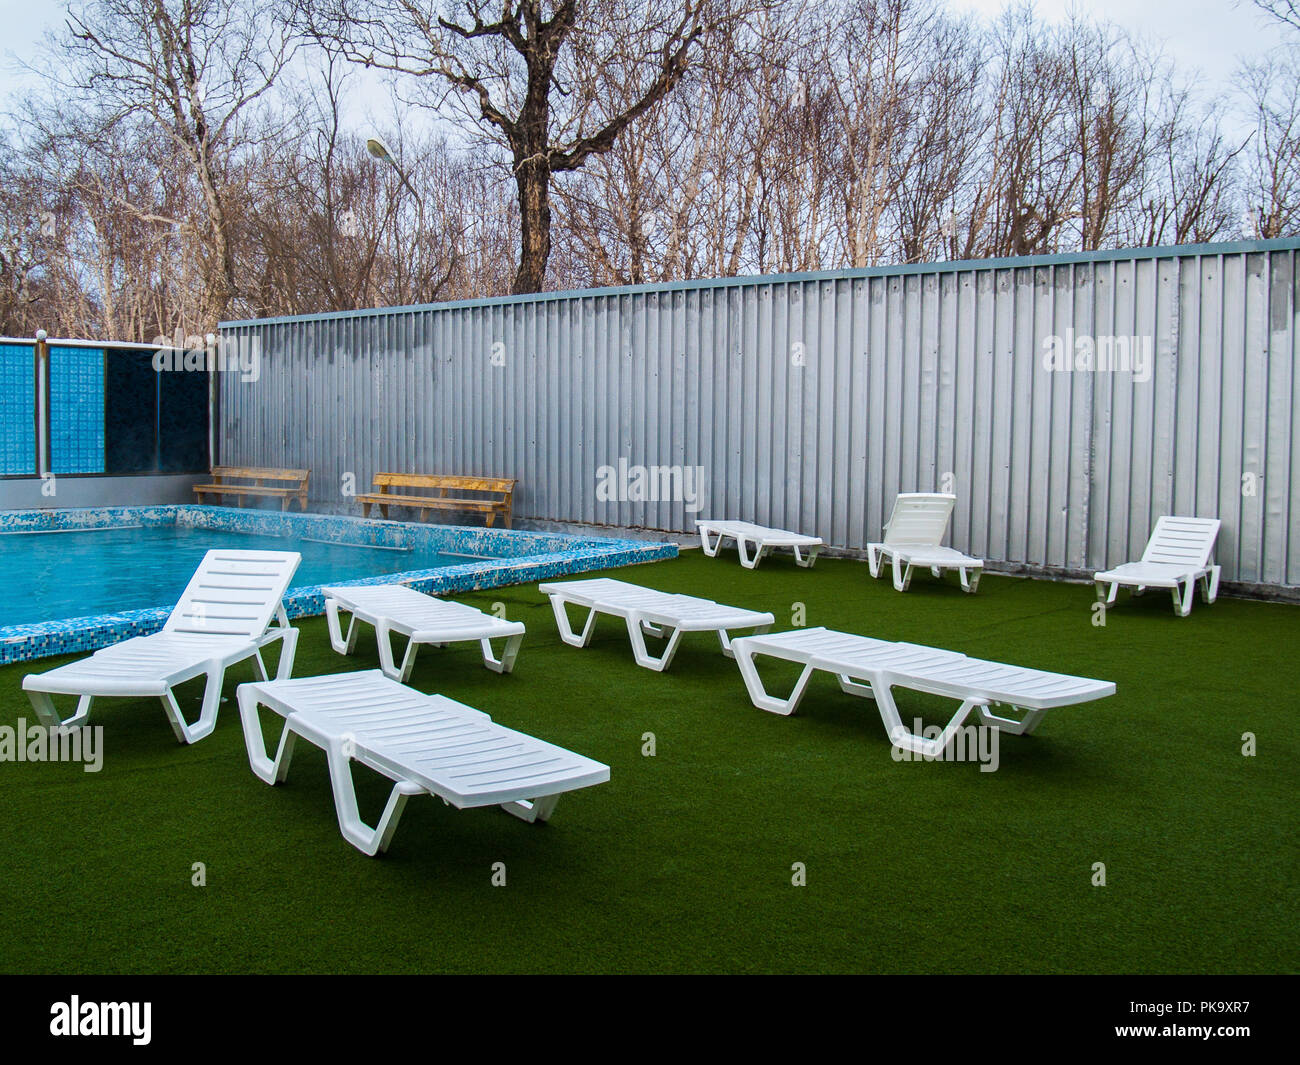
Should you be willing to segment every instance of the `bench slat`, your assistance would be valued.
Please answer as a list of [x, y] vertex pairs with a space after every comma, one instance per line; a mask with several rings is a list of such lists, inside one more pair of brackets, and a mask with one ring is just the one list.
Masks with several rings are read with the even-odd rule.
[[451, 509], [503, 509], [508, 505], [503, 501], [464, 498], [407, 496], [382, 494], [367, 494], [356, 497], [358, 501], [380, 504], [390, 504], [417, 507]]
[[374, 489], [382, 490], [388, 487], [425, 488], [451, 488], [463, 491], [477, 491], [510, 494], [517, 482], [513, 479], [471, 476], [411, 474], [384, 472], [374, 475]]

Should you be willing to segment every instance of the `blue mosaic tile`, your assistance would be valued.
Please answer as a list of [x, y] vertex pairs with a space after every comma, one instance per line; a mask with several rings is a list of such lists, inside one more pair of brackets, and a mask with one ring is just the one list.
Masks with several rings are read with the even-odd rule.
[[[402, 583], [429, 594], [445, 595], [548, 580], [581, 573], [677, 557], [676, 544], [513, 530], [422, 524], [342, 516], [248, 510], [206, 505], [163, 506], [11, 511], [0, 512], [0, 531], [29, 531], [110, 528], [122, 525], [175, 526], [270, 535], [296, 535], [356, 545], [425, 548], [445, 553], [498, 556], [455, 565], [334, 583], [359, 585]], [[0, 664], [97, 649], [132, 637], [160, 631], [171, 611], [168, 606], [119, 613], [11, 626], [0, 628]], [[290, 619], [323, 614], [321, 586], [300, 586], [289, 589], [283, 602]]]

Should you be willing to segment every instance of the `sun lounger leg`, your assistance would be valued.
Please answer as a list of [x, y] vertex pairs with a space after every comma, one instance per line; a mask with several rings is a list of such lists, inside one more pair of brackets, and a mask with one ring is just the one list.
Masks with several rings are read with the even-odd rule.
[[969, 570], [965, 567], [959, 569], [961, 584], [963, 591], [973, 595], [976, 591], [982, 574], [982, 568], [976, 568]]
[[[724, 629], [719, 629], [717, 633], [721, 646], [722, 652], [726, 657], [734, 658], [733, 640], [728, 631]], [[772, 626], [769, 623], [755, 628], [751, 631], [751, 635], [759, 635], [770, 631]]]
[[400, 669], [395, 662], [392, 647], [392, 633], [389, 623], [381, 618], [376, 624], [375, 628], [382, 671], [386, 676], [403, 683], [407, 681], [413, 668], [418, 648], [418, 644], [412, 639], [408, 641]]
[[[399, 674], [394, 678], [405, 684], [408, 681], [413, 669], [418, 651], [418, 644], [413, 640], [408, 640]], [[390, 661], [391, 659], [391, 634], [387, 634], [382, 644], [390, 648]]]
[[1114, 605], [1116, 601], [1119, 586], [1117, 582], [1106, 582], [1098, 581], [1094, 583], [1098, 601], [1104, 602], [1108, 606]]
[[523, 638], [523, 633], [507, 637], [500, 660], [494, 657], [490, 639], [484, 639], [480, 641], [484, 663], [487, 668], [495, 672], [504, 674], [511, 672]]
[[271, 785], [282, 783], [287, 777], [295, 745], [296, 735], [286, 722], [282, 730], [275, 759], [271, 759], [267, 754], [257, 709], [258, 705], [256, 697], [241, 685], [237, 692], [237, 698], [251, 769], [258, 778]]
[[701, 542], [701, 546], [705, 554], [709, 557], [716, 557], [722, 541], [722, 533], [715, 533], [712, 543], [709, 538], [709, 532], [705, 529], [700, 529]]
[[893, 585], [898, 592], [906, 592], [909, 586], [913, 568], [910, 563], [904, 564], [898, 554], [893, 554], [892, 561]]
[[814, 669], [812, 665], [805, 666], [790, 695], [783, 699], [768, 694], [759, 675], [753, 659], [753, 653], [743, 643], [735, 649], [735, 658], [752, 702], [757, 708], [786, 716], [793, 714], [799, 705]]
[[851, 680], [846, 674], [838, 674], [838, 680], [842, 691], [855, 696], [874, 699], [874, 691], [870, 684], [861, 683]]
[[867, 549], [867, 558], [870, 576], [874, 579], [879, 577], [881, 555], [878, 544], [868, 544]]
[[525, 800], [501, 804], [501, 808], [512, 815], [529, 823], [544, 822], [548, 821], [558, 803], [560, 796], [554, 795], [529, 801]]
[[286, 621], [285, 627], [280, 632], [279, 638], [283, 641], [277, 669], [277, 679], [290, 679], [296, 654], [296, 647], [299, 635], [298, 629], [288, 626]]
[[1214, 603], [1217, 597], [1221, 572], [1220, 565], [1213, 565], [1207, 574], [1202, 575], [1200, 583], [1202, 600], [1206, 603]]
[[66, 728], [81, 727], [87, 722], [94, 699], [93, 695], [81, 695], [78, 699], [77, 708], [74, 714], [66, 720], [61, 721], [49, 693], [29, 690], [28, 695], [34, 711], [42, 725], [51, 728], [59, 727]]
[[1185, 617], [1189, 615], [1192, 608], [1194, 596], [1194, 578], [1190, 578], [1180, 584], [1175, 584], [1170, 590], [1175, 612], [1179, 617]]
[[986, 704], [982, 700], [966, 699], [937, 737], [928, 739], [911, 732], [903, 723], [892, 694], [892, 690], [883, 684], [876, 694], [876, 705], [892, 745], [927, 758], [939, 758], [970, 714]]
[[753, 556], [748, 555], [748, 541], [742, 537], [737, 537], [736, 540], [740, 563], [743, 567], [751, 570], [757, 567], [767, 550], [767, 545], [756, 542]]
[[215, 727], [220, 701], [225, 667], [213, 666], [206, 673], [207, 680], [199, 718], [192, 727], [186, 723], [172, 689], [168, 689], [160, 698], [178, 743], [194, 743], [210, 734]]
[[564, 600], [561, 596], [553, 594], [550, 598], [557, 625], [562, 641], [571, 646], [580, 647], [586, 647], [590, 640], [594, 627], [596, 613], [594, 609], [590, 610], [580, 635], [574, 633], [567, 614]]
[[354, 653], [357, 636], [357, 620], [355, 614], [350, 616], [346, 638], [342, 635], [339, 613], [339, 605], [336, 599], [326, 598], [325, 605], [328, 631], [331, 644], [335, 651], [344, 655], [350, 655]]
[[795, 560], [797, 565], [806, 568], [812, 568], [820, 551], [820, 546], [813, 546], [807, 549], [806, 557], [802, 552], [800, 546], [793, 546]]
[[1031, 735], [1045, 715], [1045, 710], [1027, 710], [1019, 720], [998, 715], [992, 712], [988, 704], [977, 706], [976, 713], [981, 724], [997, 728], [1004, 732], [1014, 735]]
[[[634, 614], [627, 617], [626, 623], [635, 658], [638, 665], [661, 672], [668, 668], [674, 657], [682, 635], [681, 629], [673, 629], [667, 639], [667, 644], [660, 656], [656, 657], [650, 653], [645, 642], [645, 634], [642, 627], [644, 623], [640, 617]], [[655, 630], [662, 632], [663, 628]]]
[[276, 674], [277, 679], [288, 679], [291, 675], [296, 653], [297, 642], [299, 634], [297, 629], [290, 625], [282, 603], [277, 609], [277, 625], [272, 627], [260, 638], [256, 654], [258, 666], [264, 680], [267, 675], [264, 661], [261, 655], [262, 650], [276, 641], [282, 641]]
[[373, 857], [387, 850], [408, 799], [412, 796], [424, 793], [424, 789], [408, 781], [396, 781], [384, 810], [375, 828], [368, 825], [360, 817], [351, 770], [351, 759], [341, 742], [331, 742], [326, 752], [340, 830], [346, 839], [365, 854]]
[[95, 696], [89, 695], [81, 695], [78, 700], [77, 710], [71, 719], [63, 723], [67, 727], [77, 727], [85, 724], [88, 720]]

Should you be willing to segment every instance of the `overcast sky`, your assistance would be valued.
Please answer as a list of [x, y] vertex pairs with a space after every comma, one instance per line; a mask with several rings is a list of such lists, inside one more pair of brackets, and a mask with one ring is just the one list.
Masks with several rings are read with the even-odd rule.
[[[1111, 21], [1161, 45], [1186, 78], [1199, 71], [1198, 87], [1213, 97], [1227, 90], [1239, 59], [1256, 57], [1279, 44], [1281, 33], [1246, 0], [1039, 0], [1035, 7], [1045, 20], [1061, 19], [1072, 5], [1095, 18]], [[64, 5], [60, 0], [0, 0], [0, 25], [5, 29], [0, 68], [0, 99], [33, 84], [33, 78], [21, 69], [22, 63], [39, 63], [39, 45], [46, 31], [62, 25]], [[951, 10], [994, 15], [1005, 7], [1005, 0], [947, 0]], [[378, 109], [383, 109], [382, 100], [375, 100]]]
[[[1034, 7], [1045, 20], [1059, 20], [1073, 7], [1099, 21], [1112, 22], [1160, 45], [1187, 78], [1197, 71], [1204, 77], [1204, 87], [1214, 95], [1228, 87], [1240, 58], [1255, 58], [1277, 46], [1282, 39], [1277, 25], [1246, 0], [1065, 0], [1039, 0]], [[975, 11], [992, 17], [1005, 8], [1005, 0], [949, 0], [948, 7], [955, 11]]]

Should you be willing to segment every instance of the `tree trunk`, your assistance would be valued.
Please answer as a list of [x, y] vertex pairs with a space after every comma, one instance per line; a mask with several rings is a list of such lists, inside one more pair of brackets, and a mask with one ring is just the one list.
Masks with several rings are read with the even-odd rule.
[[521, 227], [520, 260], [513, 287], [514, 295], [543, 291], [546, 269], [551, 249], [550, 171], [542, 160], [534, 158], [517, 165], [516, 174]]

